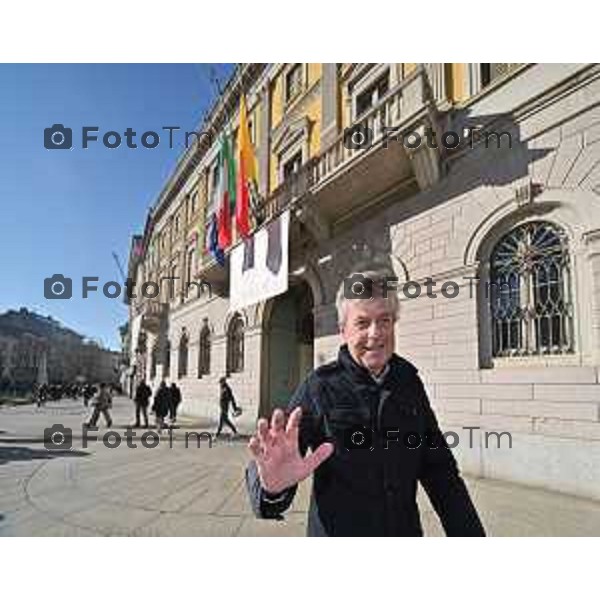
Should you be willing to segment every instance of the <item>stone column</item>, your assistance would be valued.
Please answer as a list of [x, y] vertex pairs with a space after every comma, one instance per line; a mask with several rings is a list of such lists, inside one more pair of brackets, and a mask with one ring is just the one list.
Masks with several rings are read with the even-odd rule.
[[338, 124], [337, 119], [338, 113], [339, 95], [338, 74], [337, 63], [322, 63], [321, 96], [322, 100], [321, 115], [321, 148], [325, 148], [335, 139], [338, 134]]
[[262, 197], [267, 197], [269, 190], [270, 143], [270, 131], [271, 127], [270, 116], [271, 94], [270, 93], [270, 83], [268, 80], [264, 85], [260, 93], [260, 129], [258, 133], [259, 138], [258, 151], [259, 191]]

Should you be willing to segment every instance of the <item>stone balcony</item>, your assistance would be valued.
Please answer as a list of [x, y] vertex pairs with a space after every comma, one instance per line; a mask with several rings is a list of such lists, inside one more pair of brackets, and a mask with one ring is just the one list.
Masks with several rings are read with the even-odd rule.
[[141, 328], [154, 334], [158, 334], [168, 313], [168, 304], [162, 302], [158, 299], [143, 298], [137, 309], [138, 314], [142, 315], [141, 324]]
[[[430, 128], [438, 134], [438, 108], [445, 105], [445, 86], [443, 65], [432, 64], [422, 66], [392, 89], [377, 103], [356, 120], [317, 155], [309, 160], [271, 193], [261, 207], [262, 217], [268, 220], [287, 208], [295, 208], [295, 214], [319, 238], [328, 235], [333, 224], [385, 199], [407, 197], [434, 184], [440, 178], [440, 150], [426, 145], [425, 129]], [[410, 149], [401, 141], [402, 136], [414, 131], [420, 134], [422, 141], [418, 148]], [[353, 132], [367, 135], [370, 143], [362, 145], [348, 143]]]

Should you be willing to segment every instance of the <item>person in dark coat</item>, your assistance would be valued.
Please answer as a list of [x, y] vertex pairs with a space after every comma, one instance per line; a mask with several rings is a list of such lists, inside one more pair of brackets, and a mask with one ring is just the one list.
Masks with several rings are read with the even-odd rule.
[[229, 411], [230, 405], [233, 409], [234, 413], [238, 413], [240, 409], [236, 404], [234, 396], [230, 386], [228, 384], [225, 377], [220, 378], [220, 416], [218, 428], [216, 434], [217, 438], [221, 433], [223, 426], [226, 425], [231, 429], [234, 435], [237, 435], [237, 430], [234, 424], [229, 418]]
[[149, 400], [152, 394], [152, 391], [143, 378], [137, 387], [134, 399], [135, 407], [136, 411], [135, 415], [136, 419], [135, 423], [133, 427], [141, 427], [140, 416], [142, 414], [144, 421], [144, 427], [148, 428], [148, 410]]
[[176, 421], [177, 411], [178, 407], [182, 400], [182, 396], [180, 388], [174, 382], [171, 384], [170, 391], [169, 418], [171, 424], [174, 424]]
[[160, 384], [155, 396], [152, 410], [155, 414], [156, 426], [159, 432], [160, 433], [164, 427], [164, 418], [169, 414], [170, 396], [170, 391], [167, 387], [164, 379]]
[[91, 384], [87, 384], [84, 389], [83, 394], [84, 405], [86, 408], [89, 404], [89, 402], [97, 392], [98, 391], [96, 387]]
[[301, 385], [289, 403], [287, 423], [283, 410], [275, 409], [270, 422], [260, 418], [256, 433], [248, 444], [253, 458], [246, 471], [247, 488], [254, 513], [260, 518], [281, 519], [293, 500], [299, 482], [314, 474], [308, 521], [308, 536], [423, 536], [416, 498], [418, 483], [423, 486], [447, 534], [454, 536], [484, 536], [485, 532], [453, 456], [442, 436], [422, 382], [412, 364], [394, 353], [398, 298], [394, 293], [380, 294], [379, 285], [387, 276], [371, 272], [359, 275], [372, 282], [373, 298], [346, 298], [342, 286], [337, 299], [338, 317], [343, 344], [336, 360], [313, 371]]

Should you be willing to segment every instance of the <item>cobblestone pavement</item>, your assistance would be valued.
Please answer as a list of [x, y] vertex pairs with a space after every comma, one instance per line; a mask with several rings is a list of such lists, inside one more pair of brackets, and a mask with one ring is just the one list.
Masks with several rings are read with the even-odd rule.
[[[303, 484], [291, 510], [283, 522], [258, 520], [251, 514], [245, 493], [243, 474], [248, 457], [244, 440], [218, 441], [210, 448], [204, 439], [198, 447], [192, 436], [189, 449], [185, 447], [185, 433], [199, 430], [200, 423], [185, 422], [171, 435], [164, 433], [157, 448], [144, 448], [139, 440], [144, 430], [135, 430], [137, 448], [128, 448], [123, 431], [132, 419], [132, 402], [125, 397], [115, 400], [113, 429], [123, 436], [120, 447], [112, 449], [96, 442], [82, 449], [81, 424], [89, 412], [79, 402], [63, 401], [42, 407], [24, 406], [0, 409], [0, 536], [88, 536], [103, 535], [158, 536], [304, 536], [309, 483]], [[497, 481], [467, 478], [467, 482], [489, 534], [498, 536], [571, 535], [600, 535], [600, 503]], [[45, 450], [42, 431], [57, 422], [73, 429], [73, 451]], [[426, 498], [419, 498], [426, 535], [443, 535], [438, 522]], [[107, 431], [101, 420], [98, 437]]]

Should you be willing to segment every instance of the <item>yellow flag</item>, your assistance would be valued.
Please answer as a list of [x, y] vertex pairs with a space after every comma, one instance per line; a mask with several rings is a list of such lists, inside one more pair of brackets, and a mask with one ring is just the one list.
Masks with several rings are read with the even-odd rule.
[[240, 118], [237, 142], [238, 153], [237, 192], [236, 197], [235, 218], [238, 231], [244, 238], [248, 237], [250, 231], [249, 214], [249, 207], [251, 191], [256, 189], [258, 184], [257, 179], [257, 174], [256, 159], [253, 146], [250, 138], [245, 95], [242, 94], [240, 100]]

